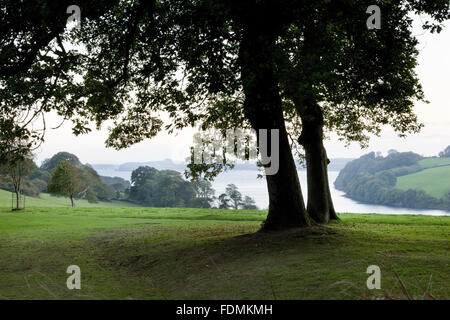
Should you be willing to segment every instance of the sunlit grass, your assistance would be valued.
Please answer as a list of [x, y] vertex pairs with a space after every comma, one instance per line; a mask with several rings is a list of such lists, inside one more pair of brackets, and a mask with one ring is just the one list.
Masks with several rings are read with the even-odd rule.
[[[71, 207], [71, 202], [69, 198], [52, 196], [46, 193], [41, 193], [39, 197], [25, 197], [25, 207]], [[90, 203], [84, 199], [75, 200], [75, 202], [77, 207], [138, 207], [138, 205], [133, 204], [129, 202], [121, 201], [101, 201], [97, 203]], [[12, 195], [10, 191], [0, 190], [0, 207], [12, 207]]]

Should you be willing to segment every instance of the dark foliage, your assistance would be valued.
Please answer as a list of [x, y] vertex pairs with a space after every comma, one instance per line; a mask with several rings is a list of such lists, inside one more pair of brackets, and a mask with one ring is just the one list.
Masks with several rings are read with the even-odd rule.
[[195, 190], [191, 183], [183, 179], [180, 172], [169, 170], [163, 170], [159, 171], [150, 167], [140, 167], [132, 172], [132, 187], [130, 188], [129, 199], [134, 202], [147, 206], [158, 207], [187, 207], [195, 197]]
[[439, 154], [440, 157], [450, 157], [450, 145], [448, 146], [447, 147], [447, 148], [441, 152]]

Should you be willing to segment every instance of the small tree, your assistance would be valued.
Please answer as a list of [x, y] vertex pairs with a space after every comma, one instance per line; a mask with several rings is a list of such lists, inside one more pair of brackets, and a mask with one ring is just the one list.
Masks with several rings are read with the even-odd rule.
[[35, 165], [32, 159], [28, 156], [26, 157], [8, 157], [6, 160], [6, 164], [2, 166], [1, 170], [3, 174], [7, 176], [11, 182], [13, 186], [13, 191], [16, 195], [16, 200], [15, 207], [16, 205], [16, 210], [20, 209], [21, 204], [20, 201], [20, 193], [22, 189], [26, 176], [32, 172], [35, 168]]
[[192, 199], [191, 205], [195, 207], [206, 208], [211, 208], [211, 207], [213, 203], [216, 198], [214, 195], [215, 195], [215, 191], [212, 187], [212, 186], [211, 182], [206, 180], [201, 179], [197, 181], [194, 181], [191, 183], [194, 189], [196, 196], [196, 198]]
[[243, 201], [242, 204], [242, 209], [251, 210], [257, 210], [258, 208], [255, 203], [254, 199], [248, 196], [245, 196]]
[[242, 195], [238, 190], [237, 186], [236, 186], [233, 184], [228, 184], [226, 188], [226, 192], [227, 196], [231, 199], [232, 204], [232, 208], [236, 210], [238, 209], [242, 202]]
[[450, 144], [445, 150], [439, 153], [439, 157], [450, 157]]
[[76, 206], [75, 205], [75, 197], [81, 193], [85, 189], [81, 182], [78, 170], [73, 164], [67, 161], [61, 161], [54, 170], [51, 178], [48, 184], [47, 188], [50, 193], [55, 195], [66, 196], [70, 198], [72, 207]]
[[231, 208], [232, 206], [230, 204], [231, 199], [229, 198], [227, 194], [223, 193], [218, 197], [219, 205], [219, 209], [225, 209], [227, 210]]

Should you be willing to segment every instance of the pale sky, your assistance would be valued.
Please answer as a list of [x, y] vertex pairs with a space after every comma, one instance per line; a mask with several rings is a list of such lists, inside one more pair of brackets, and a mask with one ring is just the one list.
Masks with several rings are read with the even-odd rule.
[[[380, 137], [375, 137], [371, 139], [368, 149], [362, 149], [356, 143], [348, 147], [334, 138], [326, 142], [329, 157], [333, 158], [342, 157], [358, 157], [371, 151], [380, 151], [385, 154], [390, 149], [395, 149], [399, 151], [414, 151], [425, 156], [436, 155], [450, 144], [450, 82], [447, 78], [450, 74], [450, 23], [446, 23], [446, 28], [439, 34], [424, 33], [419, 27], [415, 33], [420, 41], [419, 47], [420, 53], [417, 71], [427, 99], [431, 104], [416, 103], [415, 109], [420, 121], [426, 124], [421, 133], [402, 138], [398, 138], [389, 127], [385, 129]], [[169, 135], [163, 132], [153, 139], [145, 141], [125, 150], [118, 151], [105, 147], [104, 142], [108, 136], [106, 128], [100, 131], [95, 130], [89, 134], [76, 137], [72, 135], [69, 122], [58, 129], [48, 131], [45, 142], [35, 154], [38, 163], [60, 151], [65, 151], [76, 154], [83, 163], [97, 164], [102, 163], [118, 164], [126, 162], [140, 162], [170, 159], [177, 161], [183, 161], [187, 154], [192, 141], [193, 129], [187, 129], [177, 134]], [[49, 122], [55, 126], [59, 123], [57, 117], [49, 115]]]

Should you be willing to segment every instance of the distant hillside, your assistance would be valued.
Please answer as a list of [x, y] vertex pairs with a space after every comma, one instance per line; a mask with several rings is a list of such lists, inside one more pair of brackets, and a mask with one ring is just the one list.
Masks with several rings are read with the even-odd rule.
[[96, 170], [116, 170], [118, 167], [118, 165], [112, 164], [93, 164], [95, 165], [90, 165]]
[[331, 161], [330, 162], [328, 166], [328, 170], [331, 171], [340, 171], [350, 162], [356, 159], [352, 158], [333, 158], [329, 160]]
[[[76, 155], [63, 151], [57, 153], [50, 158], [44, 160], [40, 167], [33, 163], [31, 172], [26, 176], [23, 177], [23, 182], [21, 188], [21, 192], [27, 196], [38, 198], [41, 193], [48, 193], [47, 187], [51, 179], [53, 171], [63, 162], [68, 162], [75, 167], [76, 174], [79, 178], [84, 190], [84, 197], [93, 203], [98, 200], [102, 201], [121, 200], [127, 197], [125, 190], [130, 187], [130, 182], [121, 178], [101, 177], [91, 165], [81, 163], [79, 159]], [[9, 172], [2, 172], [0, 175], [0, 189], [12, 192], [14, 188]]]
[[[166, 159], [161, 161], [135, 162], [129, 162], [118, 165], [104, 164], [97, 164], [91, 165], [97, 170], [105, 170], [128, 171], [132, 171], [136, 169], [141, 166], [147, 166], [152, 167], [158, 170], [174, 170], [182, 172], [187, 168], [184, 162], [180, 163], [176, 163], [169, 159]], [[339, 171], [344, 168], [346, 164], [355, 159], [351, 158], [335, 158], [330, 160], [330, 163], [328, 167], [329, 171]], [[254, 163], [239, 163], [235, 166], [234, 170], [248, 170], [255, 171], [258, 169]], [[297, 164], [297, 170], [306, 170], [303, 166]]]
[[436, 198], [443, 198], [450, 189], [450, 158], [427, 158], [419, 161], [419, 165], [424, 169], [416, 173], [398, 177], [396, 187], [403, 190], [414, 189], [420, 189], [424, 191], [428, 194]]
[[119, 177], [100, 176], [101, 182], [107, 185], [121, 184], [123, 185], [125, 189], [127, 189], [131, 187], [131, 183], [129, 181]]
[[147, 166], [152, 167], [158, 170], [170, 170], [183, 171], [187, 168], [185, 163], [175, 163], [171, 160], [170, 159], [166, 159], [161, 161], [138, 162], [130, 162], [119, 165], [116, 169], [118, 171], [132, 171], [136, 169], [141, 166]]
[[395, 152], [385, 157], [379, 156], [372, 152], [348, 163], [340, 173], [335, 182], [335, 187], [345, 192], [347, 196], [353, 199], [365, 202], [393, 206], [423, 209], [437, 209], [450, 210], [450, 158], [425, 158], [412, 152], [399, 153]]

